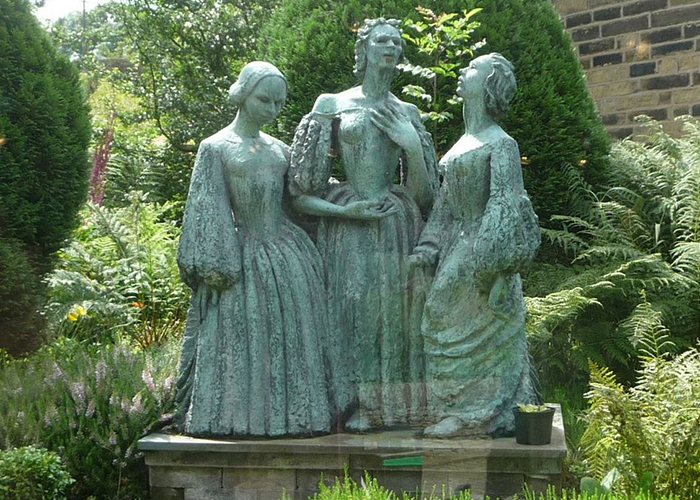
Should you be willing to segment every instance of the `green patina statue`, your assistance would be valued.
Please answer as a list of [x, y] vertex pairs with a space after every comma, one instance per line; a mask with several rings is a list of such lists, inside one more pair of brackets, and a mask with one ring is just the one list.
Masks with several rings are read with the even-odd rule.
[[[519, 271], [532, 259], [541, 241], [537, 219], [523, 186], [517, 143], [495, 122], [505, 114], [516, 88], [512, 65], [497, 53], [477, 58], [462, 72], [457, 93], [463, 99], [466, 133], [443, 158], [438, 169], [432, 139], [423, 126], [416, 107], [401, 101], [388, 91], [404, 49], [398, 20], [365, 20], [356, 42], [356, 72], [362, 84], [338, 94], [323, 94], [298, 127], [292, 148], [260, 131], [261, 126], [274, 120], [285, 100], [288, 84], [277, 68], [265, 62], [251, 62], [241, 72], [229, 95], [239, 110], [232, 124], [201, 143], [191, 180], [178, 257], [182, 277], [193, 291], [180, 364], [177, 423], [186, 434], [213, 436], [306, 436], [330, 432], [334, 420], [350, 431], [409, 426], [424, 428], [426, 437], [448, 437], [475, 434], [504, 435], [513, 432], [513, 405], [538, 401], [525, 334], [525, 309]], [[283, 207], [289, 206], [317, 220], [317, 247], [303, 230], [291, 222]], [[332, 164], [339, 155], [348, 181], [339, 184], [331, 178]], [[393, 184], [398, 171], [402, 184]], [[444, 179], [438, 195], [439, 173]]]
[[[366, 20], [358, 32], [355, 71], [362, 84], [338, 94], [324, 94], [318, 98], [311, 113], [303, 118], [297, 130], [292, 148], [289, 182], [295, 208], [302, 213], [319, 217], [317, 244], [325, 264], [331, 337], [330, 354], [331, 371], [336, 374], [333, 385], [339, 414], [350, 415], [344, 428], [354, 431], [407, 425], [420, 418], [424, 405], [423, 376], [424, 364], [420, 327], [421, 299], [411, 288], [407, 260], [414, 247], [438, 186], [437, 164], [432, 139], [423, 126], [417, 108], [396, 98], [389, 89], [403, 55], [404, 44], [398, 20]], [[348, 182], [329, 184], [333, 157], [339, 154]], [[405, 178], [401, 186], [393, 183], [400, 165]]]
[[428, 396], [428, 409], [434, 423], [424, 430], [427, 437], [444, 437], [472, 434], [507, 435], [514, 430], [513, 408], [516, 404], [534, 402], [539, 399], [535, 386], [525, 332], [525, 308], [519, 271], [532, 260], [540, 244], [540, 233], [537, 219], [523, 185], [518, 145], [495, 121], [505, 115], [516, 88], [512, 65], [499, 54], [494, 53], [474, 59], [461, 73], [457, 94], [462, 98], [466, 132], [441, 160], [440, 165], [444, 180], [437, 200], [411, 261], [414, 266], [438, 262], [435, 278], [426, 300], [422, 323], [422, 328], [426, 357], [426, 384]]
[[286, 98], [287, 86], [285, 78], [273, 65], [255, 61], [244, 68], [229, 94], [238, 111], [232, 124], [200, 143], [186, 206], [178, 257], [182, 278], [193, 290], [183, 346], [178, 384], [179, 426], [186, 434], [256, 436], [307, 435], [330, 432], [331, 406], [324, 348], [329, 343], [322, 263], [318, 252], [308, 235], [288, 219], [283, 210], [284, 179], [289, 166], [289, 147], [259, 130], [262, 125], [275, 119]]

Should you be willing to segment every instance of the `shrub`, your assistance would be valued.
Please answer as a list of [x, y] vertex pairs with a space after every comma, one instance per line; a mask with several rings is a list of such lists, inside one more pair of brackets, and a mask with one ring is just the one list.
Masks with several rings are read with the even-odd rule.
[[558, 245], [574, 257], [572, 273], [560, 282], [557, 290], [543, 297], [529, 297], [527, 301], [529, 310], [528, 327], [534, 355], [547, 380], [585, 380], [589, 359], [600, 365], [609, 366], [626, 381], [634, 380], [635, 347], [644, 331], [666, 332], [679, 348], [692, 346], [700, 336], [700, 211], [700, 124], [691, 120], [686, 123], [686, 135], [677, 139], [667, 136], [656, 123], [650, 122], [648, 143], [624, 141], [615, 146], [612, 156], [614, 188], [595, 193], [576, 171], [569, 170], [572, 193], [587, 200], [579, 205], [591, 207], [575, 215], [554, 217], [562, 229], [543, 231], [543, 236]]
[[64, 468], [58, 455], [47, 450], [30, 446], [6, 451], [0, 451], [0, 500], [62, 500], [66, 498], [65, 491], [74, 482], [70, 475]]
[[39, 284], [42, 275], [51, 268], [53, 253], [60, 248], [77, 221], [76, 215], [87, 193], [87, 149], [90, 138], [90, 125], [88, 111], [75, 69], [65, 57], [59, 56], [33, 14], [28, 0], [0, 0], [0, 140], [0, 251], [2, 255], [0, 267], [0, 295], [6, 305], [0, 306], [0, 345], [17, 353], [31, 347], [37, 339], [31, 337], [41, 323], [35, 313], [43, 291]]
[[[606, 181], [609, 140], [589, 95], [583, 74], [570, 40], [549, 0], [443, 0], [427, 5], [436, 13], [453, 13], [480, 7], [484, 9], [473, 18], [481, 23], [471, 39], [487, 41], [477, 54], [499, 51], [515, 65], [519, 88], [504, 127], [519, 143], [522, 155], [528, 157], [524, 169], [525, 185], [543, 222], [552, 214], [564, 213], [570, 203], [564, 167], [569, 166], [580, 170], [588, 182], [598, 184]], [[277, 65], [286, 74], [289, 84], [289, 95], [278, 121], [282, 136], [289, 141], [301, 117], [310, 111], [317, 96], [322, 93], [342, 91], [358, 83], [352, 73], [354, 34], [352, 30], [368, 17], [389, 17], [417, 19], [415, 4], [404, 0], [342, 1], [330, 0], [321, 4], [313, 0], [284, 0], [263, 30], [260, 45], [261, 57]], [[453, 120], [441, 123], [435, 143], [450, 146], [461, 134], [461, 117], [458, 112]], [[407, 55], [410, 62], [428, 66], [409, 43]], [[398, 94], [409, 78], [405, 75], [395, 81], [394, 94]], [[585, 166], [578, 165], [581, 159], [586, 159]], [[462, 65], [469, 63], [467, 54]]]
[[126, 337], [143, 348], [160, 343], [171, 336], [178, 337], [184, 327], [188, 302], [188, 291], [180, 279], [176, 259], [179, 230], [174, 224], [160, 219], [170, 206], [147, 203], [142, 192], [131, 192], [129, 205], [122, 208], [110, 208], [89, 204], [83, 213], [85, 223], [75, 234], [75, 240], [59, 253], [60, 261], [58, 267], [48, 278], [48, 302], [46, 310], [50, 329], [54, 334], [67, 336], [85, 342], [104, 342]]
[[59, 249], [77, 223], [77, 213], [87, 195], [87, 150], [91, 134], [88, 110], [76, 71], [67, 58], [58, 54], [32, 13], [29, 2], [25, 0], [0, 0], [0, 73], [3, 77], [0, 81], [0, 165], [0, 225], [6, 235], [23, 241], [40, 260], [39, 264], [45, 265], [49, 256]]
[[37, 271], [31, 261], [21, 241], [11, 238], [0, 238], [0, 340], [0, 348], [4, 348], [16, 355], [38, 346], [39, 337], [38, 333], [43, 325], [43, 319], [38, 312], [42, 305], [42, 295], [44, 290]]
[[174, 384], [178, 351], [174, 344], [142, 352], [133, 350], [125, 344], [86, 348], [68, 338], [61, 343], [46, 347], [25, 360], [14, 360], [0, 367], [0, 408], [0, 448], [30, 445], [42, 446], [57, 452], [63, 459], [69, 471], [76, 481], [71, 491], [71, 497], [86, 498], [90, 496], [120, 500], [147, 498], [147, 471], [136, 445], [137, 440], [167, 423], [174, 408]]
[[629, 389], [624, 388], [609, 369], [592, 364], [591, 369], [590, 409], [585, 417], [588, 427], [582, 439], [588, 464], [596, 477], [600, 478], [615, 469], [620, 478], [613, 484], [614, 491], [635, 495], [645, 478], [653, 478], [653, 490], [666, 495], [675, 494], [684, 499], [700, 499], [700, 463], [697, 456], [700, 445], [700, 351], [691, 349], [673, 358], [668, 355], [669, 345], [666, 334], [648, 331], [641, 340], [640, 358], [641, 366], [636, 383]]

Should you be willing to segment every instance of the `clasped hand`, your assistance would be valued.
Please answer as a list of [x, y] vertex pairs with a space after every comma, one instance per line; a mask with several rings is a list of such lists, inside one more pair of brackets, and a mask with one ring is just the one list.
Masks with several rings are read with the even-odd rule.
[[375, 220], [387, 217], [398, 212], [391, 199], [386, 198], [383, 200], [376, 201], [368, 200], [356, 201], [344, 206], [342, 215], [347, 218], [363, 220]]

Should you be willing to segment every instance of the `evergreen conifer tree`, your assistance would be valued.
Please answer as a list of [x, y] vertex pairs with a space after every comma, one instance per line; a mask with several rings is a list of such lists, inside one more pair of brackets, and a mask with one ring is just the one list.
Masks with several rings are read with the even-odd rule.
[[[523, 157], [523, 170], [526, 188], [543, 223], [553, 214], [565, 213], [571, 210], [565, 166], [573, 165], [581, 169], [586, 180], [595, 185], [603, 184], [607, 179], [609, 139], [587, 90], [583, 73], [569, 38], [549, 0], [439, 0], [422, 4], [437, 13], [462, 11], [478, 7], [484, 8], [474, 19], [481, 22], [471, 41], [486, 39], [486, 43], [475, 55], [499, 51], [515, 65], [519, 88], [504, 127], [519, 143]], [[318, 94], [344, 90], [358, 83], [352, 73], [353, 63], [354, 29], [368, 17], [419, 18], [414, 9], [416, 4], [407, 0], [326, 0], [320, 3], [315, 0], [284, 0], [262, 33], [261, 57], [277, 65], [287, 76], [289, 83], [288, 101], [278, 122], [282, 136], [289, 140], [300, 118], [311, 109]], [[461, 117], [458, 113], [451, 122], [439, 125], [438, 144], [454, 144], [461, 133]], [[410, 61], [420, 63], [420, 56], [409, 43], [406, 54]], [[408, 81], [408, 74], [396, 80], [394, 91], [397, 95]]]
[[[0, 0], [0, 123], [0, 254], [24, 255], [0, 263], [0, 280], [3, 284], [2, 296], [14, 296], [18, 305], [36, 303], [28, 294], [36, 293], [36, 287], [27, 283], [38, 283], [40, 276], [50, 269], [53, 255], [68, 237], [77, 220], [77, 212], [86, 198], [88, 178], [87, 149], [91, 133], [88, 110], [76, 70], [65, 56], [59, 56], [32, 13], [28, 0]], [[17, 323], [17, 317], [30, 318], [32, 311], [22, 310], [3, 300], [0, 306], [0, 337], [5, 345], [21, 335], [22, 326]]]

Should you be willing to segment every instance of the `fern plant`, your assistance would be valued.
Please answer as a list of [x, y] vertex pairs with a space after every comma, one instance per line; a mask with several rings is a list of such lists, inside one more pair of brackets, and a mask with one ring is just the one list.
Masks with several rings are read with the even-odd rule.
[[595, 476], [602, 477], [614, 469], [620, 476], [613, 486], [618, 492], [631, 494], [637, 491], [644, 478], [653, 477], [652, 489], [661, 494], [676, 494], [682, 498], [693, 499], [700, 498], [700, 462], [697, 455], [700, 444], [700, 353], [696, 347], [674, 357], [669, 354], [675, 348], [664, 329], [657, 326], [638, 330], [640, 371], [636, 383], [629, 390], [620, 384], [611, 369], [591, 363], [591, 382], [589, 394], [590, 408], [585, 417], [588, 426], [581, 440], [589, 468]]
[[157, 205], [146, 202], [143, 193], [133, 191], [129, 197], [129, 205], [123, 208], [110, 208], [89, 204], [83, 212], [83, 225], [75, 234], [75, 239], [60, 254], [60, 265], [48, 278], [49, 298], [46, 310], [51, 330], [57, 334], [62, 334], [85, 342], [114, 341], [117, 337], [126, 336], [142, 347], [161, 342], [167, 337], [179, 334], [184, 326], [189, 292], [180, 280], [176, 257], [179, 230], [174, 224], [161, 220], [161, 215], [171, 209], [168, 204]]
[[649, 133], [646, 143], [623, 141], [614, 146], [611, 156], [614, 186], [596, 194], [575, 169], [567, 171], [575, 207], [572, 214], [552, 217], [561, 224], [560, 229], [543, 229], [544, 239], [573, 256], [571, 271], [547, 295], [527, 298], [529, 312], [528, 327], [534, 355], [546, 380], [558, 380], [563, 376], [585, 381], [589, 358], [599, 365], [611, 366], [627, 383], [634, 378], [635, 354], [640, 331], [652, 330], [666, 334], [680, 348], [691, 346], [700, 336], [700, 124], [689, 118], [685, 125], [686, 134], [680, 139], [668, 137], [657, 123], [647, 119]]

